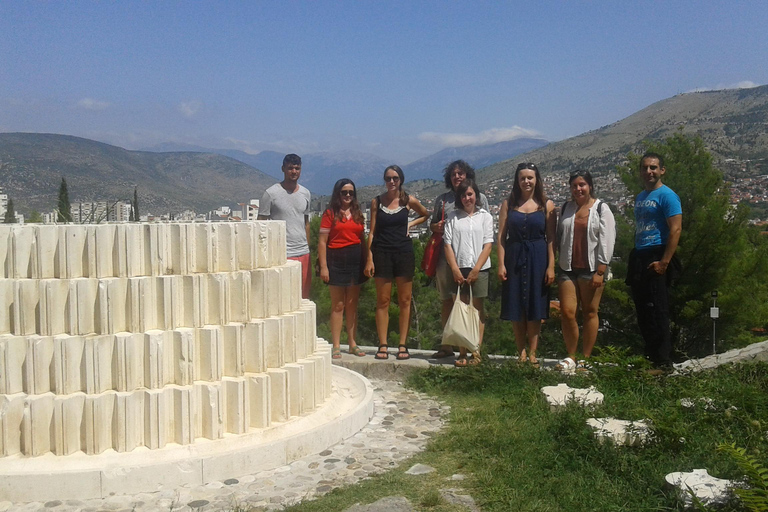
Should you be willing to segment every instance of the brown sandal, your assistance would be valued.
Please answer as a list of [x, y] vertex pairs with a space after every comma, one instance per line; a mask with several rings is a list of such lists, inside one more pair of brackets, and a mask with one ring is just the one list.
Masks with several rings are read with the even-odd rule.
[[375, 355], [375, 359], [381, 360], [385, 360], [389, 358], [388, 349], [388, 345], [384, 344], [379, 346], [377, 351]]

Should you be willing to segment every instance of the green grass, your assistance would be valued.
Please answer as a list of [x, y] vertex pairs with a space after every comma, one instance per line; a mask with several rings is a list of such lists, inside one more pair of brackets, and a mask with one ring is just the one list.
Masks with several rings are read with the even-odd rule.
[[[463, 487], [484, 511], [646, 511], [683, 509], [681, 503], [663, 483], [666, 473], [706, 467], [714, 477], [737, 479], [743, 476], [734, 460], [716, 449], [721, 442], [734, 443], [759, 461], [765, 461], [768, 448], [768, 364], [758, 363], [723, 367], [703, 373], [670, 377], [650, 377], [640, 369], [632, 370], [625, 365], [599, 367], [591, 375], [563, 376], [554, 372], [541, 372], [511, 364], [482, 366], [459, 371], [434, 367], [415, 375], [408, 384], [438, 397], [451, 406], [450, 422], [424, 452], [406, 461], [397, 469], [350, 487], [338, 489], [321, 498], [289, 509], [295, 511], [338, 511], [357, 503], [370, 503], [384, 496], [403, 495], [419, 510], [446, 511], [462, 509], [447, 503], [439, 496], [439, 488]], [[590, 416], [610, 416], [630, 420], [651, 419], [655, 436], [651, 443], [641, 448], [618, 447], [597, 442], [584, 422]], [[591, 413], [576, 405], [557, 413], [551, 413], [539, 388], [566, 380], [573, 388], [593, 385], [605, 395], [605, 403]], [[403, 472], [418, 461], [436, 467], [435, 473], [414, 478]], [[713, 409], [681, 407], [680, 398], [712, 398]], [[459, 483], [446, 481], [454, 473], [466, 474], [467, 479]], [[725, 510], [740, 510], [735, 504]]]

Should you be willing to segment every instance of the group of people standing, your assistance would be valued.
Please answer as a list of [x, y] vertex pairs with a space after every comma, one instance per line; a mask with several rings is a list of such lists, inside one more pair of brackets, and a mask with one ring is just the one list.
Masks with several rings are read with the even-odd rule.
[[[542, 320], [550, 317], [549, 287], [557, 282], [563, 334], [567, 355], [556, 368], [570, 371], [585, 363], [577, 359], [579, 333], [577, 310], [582, 307], [582, 355], [589, 359], [596, 340], [599, 325], [598, 310], [616, 238], [615, 220], [609, 206], [595, 197], [593, 178], [589, 171], [577, 170], [569, 175], [570, 199], [561, 206], [559, 218], [554, 203], [547, 198], [540, 172], [534, 163], [520, 163], [516, 169], [511, 193], [500, 205], [498, 234], [495, 238], [488, 200], [476, 183], [474, 169], [461, 159], [443, 169], [447, 191], [436, 198], [430, 221], [431, 232], [443, 235], [444, 250], [437, 266], [435, 282], [441, 298], [441, 322], [445, 326], [457, 293], [465, 303], [471, 301], [480, 314], [480, 344], [484, 325], [484, 300], [488, 295], [491, 255], [495, 241], [498, 258], [497, 276], [502, 283], [501, 318], [512, 322], [519, 361], [538, 365], [537, 350]], [[401, 361], [410, 357], [407, 346], [415, 257], [409, 231], [430, 218], [425, 206], [402, 188], [405, 178], [401, 168], [393, 164], [384, 170], [385, 192], [371, 200], [370, 231], [366, 241], [364, 219], [354, 183], [346, 178], [337, 181], [321, 223], [318, 244], [319, 277], [329, 286], [332, 307], [330, 321], [334, 358], [341, 358], [340, 337], [345, 316], [350, 354], [365, 356], [356, 341], [357, 307], [361, 284], [372, 277], [376, 287], [377, 360], [389, 358], [387, 333], [392, 285], [396, 285], [399, 314], [399, 340], [395, 357]], [[669, 268], [676, 268], [675, 254], [681, 231], [680, 198], [660, 181], [665, 172], [662, 156], [649, 152], [641, 158], [640, 175], [645, 189], [635, 203], [636, 223], [635, 248], [630, 255], [627, 282], [631, 287], [648, 358], [661, 367], [671, 365], [668, 298]], [[308, 222], [309, 192], [297, 186], [302, 164], [298, 155], [287, 155], [283, 167], [286, 180], [268, 189], [263, 198], [259, 218], [280, 218], [295, 223], [287, 228], [288, 256], [302, 262], [307, 298], [309, 278]], [[480, 355], [461, 348], [455, 366], [479, 364]], [[434, 358], [454, 357], [453, 347], [441, 345]], [[283, 211], [290, 202], [294, 215], [281, 217]], [[304, 236], [301, 244], [291, 244], [291, 236]]]

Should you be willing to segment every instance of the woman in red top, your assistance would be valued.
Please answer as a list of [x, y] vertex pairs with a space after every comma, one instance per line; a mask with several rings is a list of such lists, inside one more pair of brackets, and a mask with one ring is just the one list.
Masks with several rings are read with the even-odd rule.
[[364, 242], [364, 219], [356, 195], [355, 185], [350, 179], [344, 178], [337, 181], [333, 190], [329, 207], [322, 217], [318, 243], [318, 255], [321, 279], [329, 286], [331, 305], [330, 325], [333, 346], [332, 358], [341, 359], [340, 340], [343, 319], [346, 315], [346, 326], [348, 337], [349, 353], [358, 356], [366, 355], [356, 344], [357, 310], [361, 284], [366, 280], [361, 262], [368, 260], [368, 247]]

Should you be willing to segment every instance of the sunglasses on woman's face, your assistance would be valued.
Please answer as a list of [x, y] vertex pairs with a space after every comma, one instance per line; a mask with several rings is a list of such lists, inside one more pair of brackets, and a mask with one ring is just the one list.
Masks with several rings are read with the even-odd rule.
[[352, 190], [341, 190], [340, 193], [343, 196], [354, 196], [354, 191]]
[[399, 176], [387, 176], [384, 178], [385, 182], [391, 182], [389, 181], [395, 182], [399, 182], [400, 180]]

